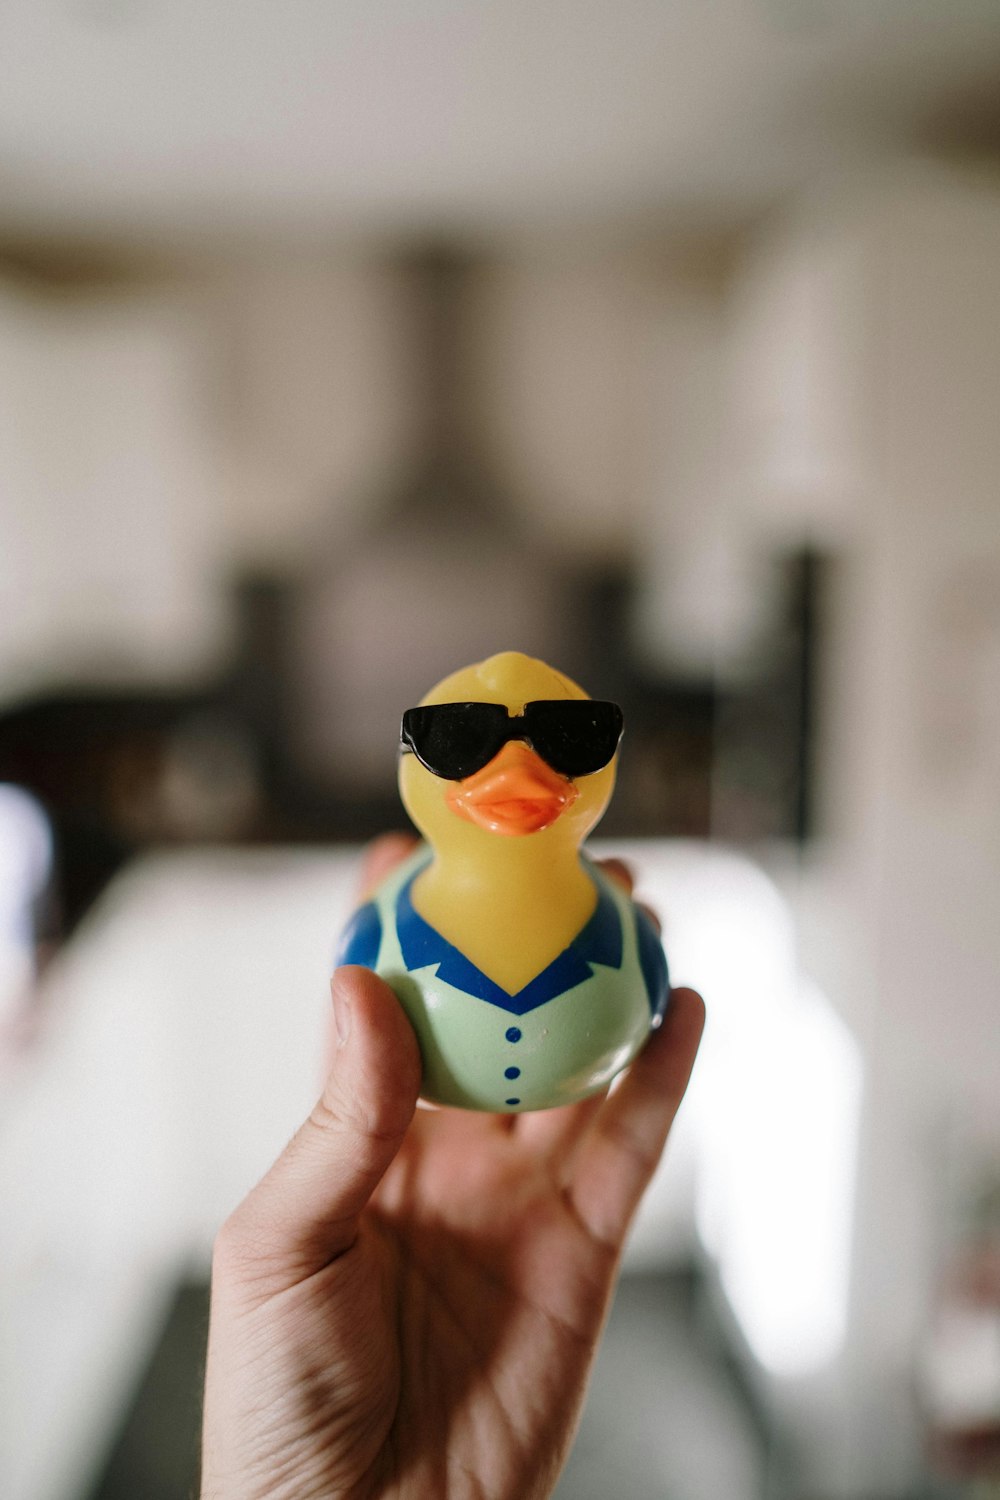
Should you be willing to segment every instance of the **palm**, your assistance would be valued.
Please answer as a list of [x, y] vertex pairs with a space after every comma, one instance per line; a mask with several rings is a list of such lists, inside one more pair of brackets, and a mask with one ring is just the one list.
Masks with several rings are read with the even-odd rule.
[[[520, 1496], [547, 1492], [569, 1440], [610, 1291], [618, 1252], [587, 1233], [563, 1192], [561, 1155], [539, 1149], [539, 1119], [490, 1117], [469, 1121], [453, 1115], [421, 1118], [377, 1199], [375, 1225], [393, 1248], [397, 1268], [397, 1348], [403, 1371], [402, 1395], [390, 1422], [401, 1491], [410, 1466], [423, 1467], [430, 1450], [444, 1470], [422, 1493], [451, 1494], [455, 1474], [477, 1473], [489, 1494]], [[546, 1119], [554, 1135], [573, 1135], [590, 1111], [579, 1109]], [[426, 1350], [437, 1350], [436, 1366], [428, 1372]]]

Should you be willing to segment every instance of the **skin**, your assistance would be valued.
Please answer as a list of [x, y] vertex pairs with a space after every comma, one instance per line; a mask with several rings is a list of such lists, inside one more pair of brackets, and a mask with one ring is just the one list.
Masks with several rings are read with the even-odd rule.
[[[345, 968], [334, 974], [332, 1066], [322, 1097], [281, 1158], [226, 1222], [216, 1243], [205, 1401], [202, 1500], [375, 1500], [536, 1500], [551, 1493], [571, 1442], [631, 1218], [657, 1163], [690, 1073], [703, 1026], [703, 1003], [692, 990], [674, 990], [666, 1021], [612, 1093], [568, 1108], [515, 1117], [415, 1109], [421, 1068], [413, 1035], [390, 989], [365, 968]], [[401, 836], [376, 845], [368, 866], [372, 885], [413, 846]], [[627, 881], [623, 866], [609, 872]]]

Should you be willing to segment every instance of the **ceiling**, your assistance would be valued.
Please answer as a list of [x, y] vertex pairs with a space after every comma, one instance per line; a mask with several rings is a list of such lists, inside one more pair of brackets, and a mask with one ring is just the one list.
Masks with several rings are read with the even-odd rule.
[[700, 233], [738, 224], [817, 175], [851, 168], [940, 140], [995, 146], [1000, 140], [1000, 0], [279, 0], [6, 0], [0, 11], [0, 234], [176, 241], [239, 235], [405, 236], [433, 231], [493, 237], [551, 228], [589, 231], [616, 223]]

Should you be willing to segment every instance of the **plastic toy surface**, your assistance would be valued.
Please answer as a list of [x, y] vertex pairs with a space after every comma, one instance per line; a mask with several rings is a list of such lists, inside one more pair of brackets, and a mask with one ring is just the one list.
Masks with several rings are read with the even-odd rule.
[[652, 924], [620, 887], [583, 855], [579, 847], [605, 811], [613, 789], [623, 719], [618, 705], [591, 700], [574, 682], [535, 659], [509, 651], [450, 675], [403, 715], [399, 783], [403, 803], [426, 842], [379, 886], [351, 921], [341, 941], [337, 962], [366, 964], [390, 982], [417, 1033], [424, 1063], [423, 1097], [437, 1103], [507, 1113], [566, 1105], [601, 1090], [631, 1061], [662, 1017], [669, 994], [666, 960]]

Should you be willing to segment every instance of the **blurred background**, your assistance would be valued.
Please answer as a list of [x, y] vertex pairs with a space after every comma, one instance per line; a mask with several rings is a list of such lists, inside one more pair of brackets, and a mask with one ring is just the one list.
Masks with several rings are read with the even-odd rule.
[[8, 1500], [179, 1500], [193, 1492], [209, 1246], [215, 1229], [307, 1109], [319, 1078], [327, 974], [363, 840], [402, 821], [393, 782], [399, 715], [447, 670], [504, 648], [546, 656], [627, 712], [621, 778], [600, 838], [635, 861], [642, 892], [661, 907], [674, 976], [705, 990], [710, 1030], [676, 1143], [641, 1218], [561, 1500], [934, 1500], [1000, 1494], [1000, 12], [995, 0], [589, 0], [572, 5], [463, 0], [194, 4], [187, 0], [9, 0], [0, 16], [0, 1493]]

